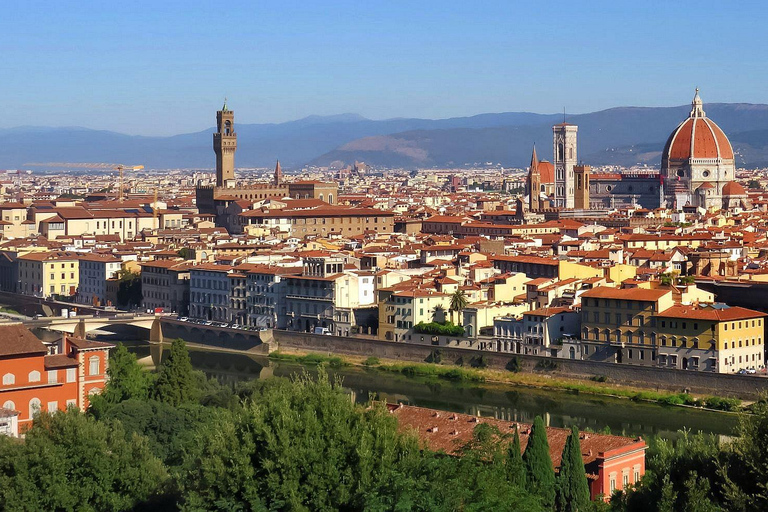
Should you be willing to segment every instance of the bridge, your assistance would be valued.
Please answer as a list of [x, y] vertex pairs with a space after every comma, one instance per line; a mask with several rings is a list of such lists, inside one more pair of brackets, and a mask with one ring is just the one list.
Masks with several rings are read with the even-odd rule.
[[119, 313], [111, 316], [101, 315], [97, 316], [93, 315], [70, 317], [46, 317], [23, 321], [24, 325], [28, 328], [42, 328], [67, 333], [80, 338], [84, 338], [86, 333], [114, 325], [130, 325], [150, 330], [149, 342], [163, 342], [163, 335], [161, 323], [163, 317], [156, 315], [125, 313]]

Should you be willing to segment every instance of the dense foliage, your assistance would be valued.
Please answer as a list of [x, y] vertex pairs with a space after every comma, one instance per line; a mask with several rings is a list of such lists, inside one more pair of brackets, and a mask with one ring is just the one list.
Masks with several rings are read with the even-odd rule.
[[184, 342], [176, 342], [156, 373], [142, 371], [133, 355], [120, 346], [111, 355], [108, 386], [86, 415], [74, 410], [37, 416], [24, 441], [0, 436], [0, 510], [363, 510], [380, 511], [463, 510], [585, 511], [612, 510], [625, 512], [747, 510], [768, 510], [768, 403], [761, 401], [753, 406], [754, 415], [744, 416], [735, 438], [725, 441], [711, 436], [686, 434], [676, 441], [650, 440], [646, 476], [633, 489], [615, 494], [610, 505], [590, 501], [577, 430], [573, 429], [562, 454], [562, 464], [556, 476], [552, 466], [544, 421], [536, 418], [524, 453], [518, 432], [504, 433], [482, 422], [458, 457], [424, 450], [413, 434], [399, 432], [395, 418], [381, 404], [355, 405], [338, 382], [327, 377], [321, 364], [316, 379], [302, 374], [291, 380], [269, 379], [224, 386], [192, 369]]
[[421, 334], [441, 335], [448, 336], [464, 336], [464, 329], [462, 326], [458, 326], [449, 321], [441, 323], [437, 322], [431, 322], [427, 323], [421, 322], [414, 326], [414, 331]]
[[713, 435], [684, 433], [678, 440], [651, 439], [647, 456], [647, 472], [640, 484], [630, 491], [617, 494], [612, 501], [612, 508], [617, 511], [645, 512], [686, 510], [691, 511], [743, 511], [768, 510], [768, 404], [764, 399], [752, 405], [752, 414], [743, 414], [732, 439], [721, 439]]

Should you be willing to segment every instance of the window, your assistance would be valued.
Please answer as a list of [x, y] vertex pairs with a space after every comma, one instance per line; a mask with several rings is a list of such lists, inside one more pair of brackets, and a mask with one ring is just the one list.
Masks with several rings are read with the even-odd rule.
[[89, 358], [89, 375], [98, 375], [100, 372], [100, 368], [99, 357], [97, 356], [93, 356]]
[[66, 407], [68, 408], [77, 406], [76, 399], [68, 399], [66, 402]]
[[41, 378], [40, 372], [35, 370], [35, 371], [30, 372], [28, 375], [28, 381], [31, 382], [38, 382], [42, 379]]
[[32, 398], [29, 403], [29, 417], [32, 418], [40, 411], [41, 407], [41, 401], [37, 398]]
[[48, 412], [50, 413], [54, 413], [58, 411], [58, 402], [56, 401], [50, 401], [52, 402], [48, 402]]
[[3, 385], [11, 385], [15, 384], [15, 375], [11, 373], [8, 373], [3, 376], [3, 380], [2, 381]]
[[49, 370], [47, 373], [48, 384], [56, 384], [57, 382], [57, 370]]

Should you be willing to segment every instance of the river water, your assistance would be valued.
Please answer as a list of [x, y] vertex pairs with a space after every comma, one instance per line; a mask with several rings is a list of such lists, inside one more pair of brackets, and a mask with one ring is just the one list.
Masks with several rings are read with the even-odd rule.
[[[541, 415], [549, 425], [557, 427], [576, 425], [581, 429], [603, 430], [606, 426], [615, 434], [646, 437], [656, 435], [667, 438], [677, 438], [683, 429], [726, 435], [731, 434], [738, 420], [736, 415], [685, 408], [633, 402], [629, 400], [586, 395], [557, 390], [546, 390], [492, 383], [469, 384], [433, 379], [414, 378], [373, 369], [347, 367], [339, 369], [329, 369], [327, 373], [341, 377], [344, 386], [358, 402], [365, 402], [371, 397], [402, 403], [507, 420], [529, 422], [537, 415]], [[274, 377], [288, 378], [303, 371], [314, 372], [317, 368], [290, 363], [271, 361], [264, 357], [238, 353], [228, 353], [190, 348], [190, 356], [194, 367], [223, 382], [227, 382]], [[142, 363], [151, 367], [160, 363], [162, 352], [167, 352], [169, 345], [160, 346], [137, 342], [126, 342]]]

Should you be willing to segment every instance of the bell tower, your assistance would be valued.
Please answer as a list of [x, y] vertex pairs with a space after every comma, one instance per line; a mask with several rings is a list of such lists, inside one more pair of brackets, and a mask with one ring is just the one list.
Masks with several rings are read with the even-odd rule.
[[555, 194], [556, 206], [560, 208], [574, 209], [574, 174], [573, 167], [578, 164], [577, 153], [577, 135], [578, 127], [564, 122], [553, 127], [553, 145], [555, 176]]
[[228, 109], [225, 98], [224, 104], [221, 110], [217, 112], [217, 131], [213, 135], [213, 146], [216, 157], [216, 186], [230, 188], [235, 186], [234, 160], [235, 152], [237, 148], [237, 138], [234, 128], [234, 112]]

